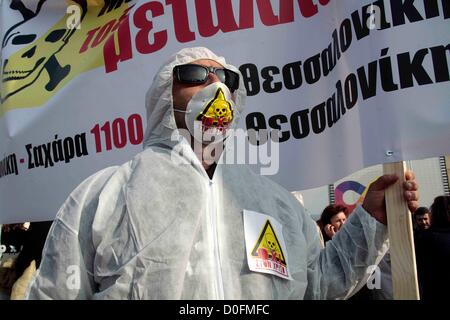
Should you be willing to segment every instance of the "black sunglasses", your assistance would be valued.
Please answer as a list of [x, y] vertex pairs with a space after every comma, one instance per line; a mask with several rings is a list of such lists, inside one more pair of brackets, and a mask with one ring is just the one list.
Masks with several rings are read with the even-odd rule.
[[224, 68], [220, 68], [210, 67], [194, 64], [186, 64], [182, 65], [174, 66], [173, 73], [174, 77], [177, 81], [181, 83], [194, 84], [201, 84], [206, 82], [210, 72], [215, 74], [219, 79], [223, 83], [233, 92], [239, 87], [239, 74], [231, 70]]

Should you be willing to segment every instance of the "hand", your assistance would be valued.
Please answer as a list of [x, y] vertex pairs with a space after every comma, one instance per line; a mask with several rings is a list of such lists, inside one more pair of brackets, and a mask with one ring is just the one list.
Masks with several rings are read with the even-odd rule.
[[334, 226], [330, 224], [327, 224], [324, 228], [324, 230], [326, 234], [329, 238], [334, 238], [332, 237], [336, 234], [336, 230]]
[[[365, 197], [362, 207], [372, 216], [381, 223], [387, 225], [387, 221], [385, 199], [385, 190], [399, 179], [397, 175], [383, 175], [370, 185], [369, 189]], [[405, 182], [403, 182], [403, 192], [404, 198], [407, 203], [409, 209], [412, 213], [419, 207], [418, 198], [419, 200], [418, 184], [415, 180], [414, 172], [408, 170], [405, 173]]]

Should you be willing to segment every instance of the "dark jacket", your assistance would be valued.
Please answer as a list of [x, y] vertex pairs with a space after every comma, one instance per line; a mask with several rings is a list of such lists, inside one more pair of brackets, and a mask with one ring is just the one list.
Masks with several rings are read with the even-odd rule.
[[441, 300], [450, 298], [450, 227], [445, 228], [436, 228], [420, 231], [416, 231], [415, 237], [416, 255], [420, 292], [422, 300]]

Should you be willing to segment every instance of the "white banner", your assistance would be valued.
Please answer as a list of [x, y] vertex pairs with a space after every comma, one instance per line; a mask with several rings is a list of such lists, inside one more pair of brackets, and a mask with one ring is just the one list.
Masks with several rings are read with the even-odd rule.
[[91, 0], [63, 1], [59, 0], [23, 1], [0, 0], [1, 70], [0, 145], [0, 223], [53, 219], [57, 210], [69, 193], [86, 177], [104, 167], [124, 163], [142, 149], [141, 143], [145, 125], [144, 97], [155, 73], [168, 56], [184, 47], [207, 46], [241, 69], [248, 93], [247, 106], [240, 123], [241, 128], [279, 130], [280, 145], [279, 171], [270, 177], [290, 190], [300, 190], [327, 184], [364, 167], [387, 162], [436, 156], [450, 153], [449, 29], [450, 5], [448, 0], [421, 1], [381, 0], [375, 2], [354, 0], [167, 0], [163, 1]]

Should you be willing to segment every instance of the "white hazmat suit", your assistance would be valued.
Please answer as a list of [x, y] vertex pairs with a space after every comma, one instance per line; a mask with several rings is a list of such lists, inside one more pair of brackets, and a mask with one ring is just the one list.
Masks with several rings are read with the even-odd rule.
[[[172, 70], [175, 65], [184, 64], [200, 59], [212, 59], [230, 69], [240, 72], [206, 48], [188, 48], [176, 53], [156, 76], [146, 98], [148, 123], [144, 141], [144, 150], [122, 166], [107, 168], [89, 177], [72, 192], [58, 213], [47, 239], [40, 268], [28, 290], [28, 299], [334, 299], [346, 297], [366, 276], [366, 267], [378, 263], [386, 250], [387, 234], [385, 226], [379, 223], [359, 206], [345, 225], [325, 249], [321, 249], [315, 222], [306, 214], [298, 201], [286, 190], [264, 177], [254, 173], [244, 165], [218, 164], [211, 180], [188, 142], [177, 133], [172, 106]], [[281, 225], [278, 229], [271, 225], [286, 260], [289, 279], [272, 274], [250, 270], [246, 250], [243, 211], [248, 210], [266, 215]], [[240, 113], [246, 95], [241, 76], [240, 87], [236, 92], [236, 116]], [[186, 160], [191, 164], [179, 164], [173, 157]]]

